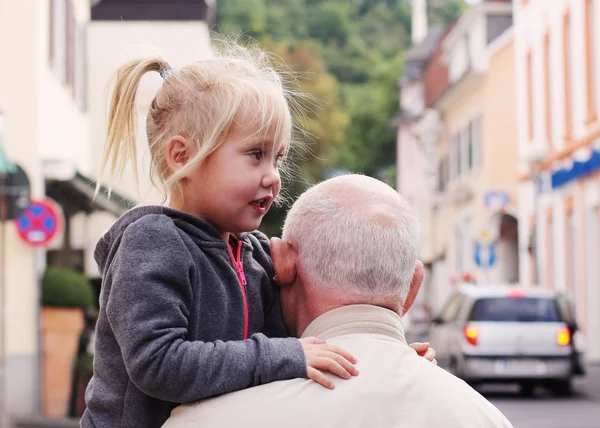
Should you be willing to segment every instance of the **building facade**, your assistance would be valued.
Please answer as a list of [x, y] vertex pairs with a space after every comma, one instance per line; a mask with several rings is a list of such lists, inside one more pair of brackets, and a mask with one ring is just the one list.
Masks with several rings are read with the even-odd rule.
[[[39, 199], [47, 195], [47, 181], [57, 179], [62, 172], [65, 179], [70, 173], [63, 166], [89, 173], [91, 169], [88, 120], [85, 96], [85, 30], [89, 17], [89, 2], [85, 0], [56, 0], [39, 2], [0, 2], [0, 46], [4, 66], [0, 68], [0, 108], [2, 112], [2, 127], [0, 131], [4, 151], [8, 159], [22, 167], [28, 176], [31, 186], [31, 199]], [[34, 415], [40, 413], [39, 281], [46, 264], [46, 250], [33, 248], [20, 241], [13, 220], [4, 223], [5, 242], [1, 243], [5, 256], [3, 277], [4, 301], [0, 303], [4, 321], [4, 330], [0, 332], [5, 345], [5, 384], [1, 385], [8, 396], [8, 409], [12, 415]]]
[[445, 30], [424, 69], [424, 110], [414, 124], [412, 133], [434, 165], [429, 165], [423, 179], [431, 188], [427, 207], [421, 217], [426, 225], [425, 241], [420, 254], [430, 269], [430, 277], [425, 294], [432, 313], [439, 311], [456, 283], [465, 280], [481, 283], [516, 283], [519, 279], [517, 201], [516, 180], [512, 174], [517, 172], [514, 64], [514, 49], [512, 28], [512, 7], [509, 1], [487, 1], [471, 6], [456, 23]]
[[600, 123], [598, 119], [600, 54], [600, 3], [596, 0], [562, 0], [549, 2], [542, 0], [519, 0], [514, 2], [519, 164], [519, 198], [522, 202], [519, 209], [521, 241], [529, 241], [530, 245], [521, 247], [520, 264], [522, 283], [569, 291], [575, 303], [578, 322], [587, 339], [587, 357], [593, 361], [600, 361], [600, 314], [597, 308], [600, 298]]
[[[109, 199], [104, 191], [94, 199], [95, 184], [104, 134], [105, 103], [109, 77], [123, 61], [160, 50], [176, 66], [192, 62], [210, 55], [209, 23], [215, 2], [206, 0], [153, 1], [148, 3], [113, 0], [56, 0], [12, 2], [1, 0], [0, 5], [0, 47], [4, 66], [0, 68], [0, 144], [8, 160], [22, 167], [31, 182], [31, 199], [53, 198], [60, 208], [65, 221], [62, 233], [47, 247], [33, 248], [19, 238], [14, 221], [5, 221], [2, 248], [5, 261], [0, 267], [0, 285], [4, 299], [0, 302], [3, 324], [0, 335], [5, 351], [3, 397], [8, 397], [7, 408], [13, 418], [41, 416], [40, 283], [46, 265], [67, 263], [71, 268], [84, 272], [90, 277], [99, 276], [93, 258], [93, 250], [98, 239], [115, 220], [138, 200], [128, 186], [115, 187], [115, 194]], [[140, 93], [140, 112], [150, 99], [158, 81], [149, 77]]]

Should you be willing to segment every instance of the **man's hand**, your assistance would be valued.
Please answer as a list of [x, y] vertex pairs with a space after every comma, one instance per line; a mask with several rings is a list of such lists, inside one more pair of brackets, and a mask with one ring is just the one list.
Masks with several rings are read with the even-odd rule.
[[350, 379], [351, 376], [357, 376], [359, 372], [354, 366], [357, 362], [356, 358], [344, 350], [336, 346], [327, 344], [326, 341], [312, 337], [308, 338], [299, 339], [305, 354], [307, 366], [307, 377], [324, 386], [330, 389], [334, 389], [334, 383], [323, 374], [322, 371], [328, 371], [344, 379]]
[[408, 346], [416, 351], [418, 355], [437, 365], [437, 360], [435, 359], [436, 353], [434, 349], [433, 349], [428, 342], [414, 342]]

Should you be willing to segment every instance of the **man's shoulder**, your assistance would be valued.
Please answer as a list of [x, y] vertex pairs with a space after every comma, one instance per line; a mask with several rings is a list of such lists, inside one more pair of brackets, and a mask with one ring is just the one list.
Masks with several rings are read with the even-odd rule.
[[[436, 426], [429, 423], [448, 420], [448, 427], [467, 427], [471, 420], [483, 421], [480, 426], [488, 428], [511, 427], [501, 423], [503, 416], [490, 403], [463, 381], [419, 356], [403, 342], [381, 335], [360, 333], [343, 335], [328, 339], [328, 343], [342, 347], [357, 357], [360, 374], [349, 380], [340, 379], [330, 374], [326, 374], [335, 384], [335, 390], [329, 390], [310, 380], [296, 379], [271, 383], [205, 400], [197, 404], [181, 406], [174, 411], [167, 428], [186, 428], [216, 421], [226, 426], [252, 421], [256, 424], [263, 422], [275, 423], [290, 422], [289, 414], [297, 414], [292, 426], [305, 426], [329, 420], [354, 421], [347, 426], [358, 426], [362, 423], [368, 423], [373, 414], [382, 413], [395, 426], [404, 426], [407, 421], [415, 427]], [[307, 408], [312, 409], [309, 413], [297, 411]], [[388, 402], [397, 403], [393, 408], [389, 408]], [[431, 407], [439, 410], [432, 413]], [[365, 408], [372, 409], [365, 414]]]

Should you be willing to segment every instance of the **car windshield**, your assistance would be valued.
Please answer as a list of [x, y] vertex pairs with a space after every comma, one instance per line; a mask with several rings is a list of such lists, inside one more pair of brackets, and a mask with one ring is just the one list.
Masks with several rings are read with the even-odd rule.
[[470, 321], [501, 322], [561, 322], [560, 316], [554, 299], [546, 298], [520, 298], [503, 297], [499, 298], [483, 298], [476, 301], [471, 311], [470, 317]]

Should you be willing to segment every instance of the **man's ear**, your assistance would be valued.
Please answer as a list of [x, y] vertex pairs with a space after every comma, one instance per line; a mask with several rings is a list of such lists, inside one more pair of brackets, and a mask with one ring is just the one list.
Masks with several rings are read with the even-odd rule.
[[291, 285], [295, 280], [297, 272], [296, 268], [297, 254], [294, 248], [289, 243], [278, 238], [272, 238], [270, 241], [270, 250], [275, 272], [274, 282], [281, 286]]
[[408, 294], [405, 300], [403, 307], [403, 316], [410, 309], [414, 302], [416, 298], [424, 278], [424, 269], [422, 261], [417, 260], [415, 267], [415, 269]]
[[166, 147], [166, 161], [171, 173], [175, 173], [186, 165], [191, 157], [191, 147], [188, 139], [180, 135], [176, 135], [169, 140]]

